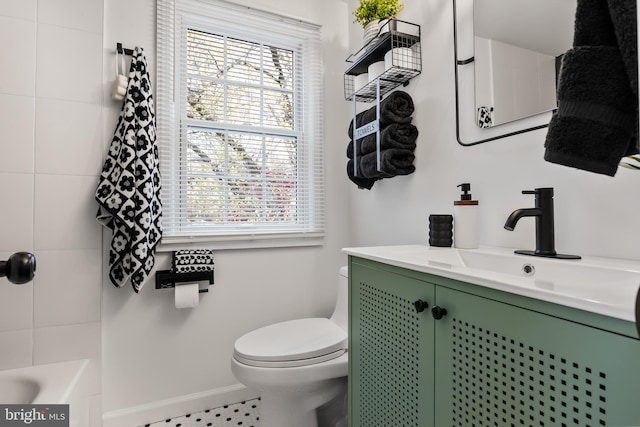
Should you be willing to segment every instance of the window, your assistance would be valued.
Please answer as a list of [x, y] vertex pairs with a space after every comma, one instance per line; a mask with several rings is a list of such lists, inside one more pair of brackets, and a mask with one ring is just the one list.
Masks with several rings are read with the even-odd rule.
[[157, 98], [158, 135], [163, 186], [163, 245], [205, 242], [215, 242], [218, 248], [317, 244], [322, 236], [324, 218], [322, 168], [322, 112], [319, 28], [314, 25], [216, 0], [159, 0], [158, 5], [158, 69]]

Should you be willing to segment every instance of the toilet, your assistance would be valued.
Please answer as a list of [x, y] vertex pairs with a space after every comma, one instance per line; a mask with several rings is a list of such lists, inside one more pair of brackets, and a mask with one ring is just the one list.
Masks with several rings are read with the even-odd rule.
[[249, 388], [259, 392], [261, 396], [260, 417], [260, 427], [346, 427], [346, 398], [348, 363], [347, 343], [348, 319], [348, 288], [347, 267], [341, 267], [340, 272], [335, 310], [330, 318], [310, 318], [287, 321], [259, 328], [242, 336], [235, 342], [231, 368], [237, 380]]

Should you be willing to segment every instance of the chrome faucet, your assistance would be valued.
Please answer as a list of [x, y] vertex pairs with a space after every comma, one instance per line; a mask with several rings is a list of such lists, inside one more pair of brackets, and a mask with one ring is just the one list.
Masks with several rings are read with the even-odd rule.
[[513, 231], [518, 221], [523, 217], [527, 217], [531, 216], [535, 217], [536, 239], [536, 247], [535, 251], [527, 250], [517, 250], [514, 252], [518, 254], [565, 259], [579, 259], [582, 257], [575, 255], [557, 254], [555, 249], [554, 226], [554, 213], [553, 188], [537, 188], [532, 191], [528, 190], [522, 191], [522, 194], [531, 194], [535, 195], [535, 208], [529, 208], [517, 209], [510, 214], [505, 223], [504, 228], [510, 231]]

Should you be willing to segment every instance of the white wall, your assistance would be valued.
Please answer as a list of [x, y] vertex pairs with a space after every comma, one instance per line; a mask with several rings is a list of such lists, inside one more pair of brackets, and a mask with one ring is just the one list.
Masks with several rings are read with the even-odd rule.
[[640, 204], [640, 173], [622, 169], [611, 178], [548, 163], [543, 160], [545, 129], [471, 147], [463, 147], [457, 144], [455, 136], [455, 121], [452, 19], [452, 2], [429, 0], [421, 2], [408, 2], [399, 17], [422, 24], [423, 71], [406, 89], [413, 97], [416, 107], [414, 121], [420, 132], [415, 162], [417, 170], [413, 175], [378, 181], [371, 191], [352, 189], [350, 193], [352, 244], [357, 246], [417, 243], [427, 243], [428, 214], [453, 212], [453, 201], [458, 197], [457, 184], [469, 181], [472, 185], [472, 194], [480, 203], [480, 244], [531, 249], [535, 246], [533, 218], [523, 218], [512, 233], [503, 229], [504, 221], [513, 209], [533, 206], [532, 196], [521, 195], [522, 190], [548, 186], [555, 187], [556, 250], [563, 252], [640, 260], [640, 246], [635, 231]]
[[[344, 117], [350, 105], [343, 100], [342, 75], [347, 55], [347, 32], [351, 19], [344, 0], [322, 1], [254, 0], [244, 2], [254, 7], [322, 24], [325, 85], [325, 135], [327, 231], [323, 247], [220, 251], [215, 254], [215, 283], [208, 294], [201, 295], [199, 308], [178, 310], [173, 306], [173, 290], [155, 290], [153, 282], [147, 283], [138, 296], [129, 288], [115, 289], [105, 277], [103, 287], [103, 407], [106, 425], [135, 425], [131, 420], [146, 422], [182, 413], [177, 411], [190, 405], [185, 400], [196, 400], [203, 395], [210, 406], [216, 403], [218, 396], [236, 390], [237, 382], [229, 370], [234, 340], [252, 329], [277, 321], [306, 316], [329, 316], [335, 300], [339, 267], [347, 262], [340, 249], [348, 245], [348, 186], [343, 161], [347, 124]], [[112, 80], [115, 43], [120, 41], [127, 47], [142, 46], [146, 50], [151, 70], [155, 70], [155, 0], [105, 0], [104, 85], [106, 91]], [[120, 106], [105, 96], [105, 145], [109, 140]], [[160, 268], [170, 268], [169, 254], [161, 254], [156, 265]]]
[[94, 218], [93, 194], [101, 166], [102, 152], [102, 97], [101, 93], [103, 0], [0, 0], [0, 201], [0, 259], [4, 260], [15, 251], [32, 251], [37, 257], [37, 276], [33, 282], [17, 287], [3, 278], [0, 282], [0, 370], [84, 358], [91, 359], [90, 374], [94, 419], [99, 417], [100, 391], [100, 334], [101, 242], [100, 229]]

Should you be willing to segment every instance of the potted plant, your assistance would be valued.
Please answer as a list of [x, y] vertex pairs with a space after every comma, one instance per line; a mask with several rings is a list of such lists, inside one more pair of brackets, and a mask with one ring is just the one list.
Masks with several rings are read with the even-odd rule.
[[352, 12], [355, 18], [353, 23], [360, 23], [365, 30], [364, 41], [365, 45], [371, 41], [377, 34], [379, 30], [378, 23], [381, 19], [390, 18], [395, 18], [405, 5], [398, 0], [359, 0], [359, 6]]

